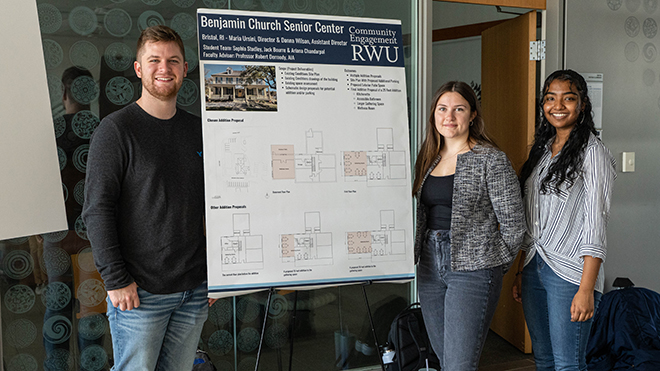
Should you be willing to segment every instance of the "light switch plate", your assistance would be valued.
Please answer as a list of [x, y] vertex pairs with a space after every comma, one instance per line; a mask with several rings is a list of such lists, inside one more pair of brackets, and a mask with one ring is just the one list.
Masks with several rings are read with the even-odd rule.
[[623, 152], [622, 155], [622, 172], [634, 172], [635, 170], [635, 152]]

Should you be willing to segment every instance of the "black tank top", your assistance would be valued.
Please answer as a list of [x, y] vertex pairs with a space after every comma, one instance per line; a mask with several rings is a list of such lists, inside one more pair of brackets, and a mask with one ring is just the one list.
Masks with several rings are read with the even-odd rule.
[[450, 230], [451, 222], [452, 201], [453, 189], [454, 175], [436, 177], [429, 174], [423, 186], [421, 197], [421, 201], [427, 210], [427, 228], [434, 230]]

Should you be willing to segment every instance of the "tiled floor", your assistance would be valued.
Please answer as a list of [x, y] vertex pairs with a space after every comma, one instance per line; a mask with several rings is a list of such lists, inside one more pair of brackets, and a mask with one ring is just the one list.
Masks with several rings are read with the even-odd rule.
[[[532, 354], [525, 354], [496, 334], [491, 331], [487, 338], [479, 365], [478, 371], [535, 371], [535, 367]], [[381, 367], [375, 367], [367, 371], [381, 371]]]
[[502, 338], [491, 331], [487, 337], [486, 341], [480, 362], [479, 371], [534, 371], [535, 367], [532, 354], [525, 354]]
[[481, 371], [532, 371], [536, 370], [533, 360], [524, 360], [508, 362], [500, 364], [497, 364], [489, 366], [480, 366], [478, 370]]

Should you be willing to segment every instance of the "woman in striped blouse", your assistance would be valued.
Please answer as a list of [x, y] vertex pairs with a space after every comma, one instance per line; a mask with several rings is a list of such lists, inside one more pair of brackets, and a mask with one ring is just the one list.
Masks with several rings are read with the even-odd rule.
[[600, 301], [604, 285], [603, 262], [606, 255], [606, 227], [610, 209], [610, 201], [615, 174], [614, 159], [609, 151], [596, 136], [586, 81], [573, 70], [560, 70], [551, 74], [545, 81], [541, 103], [541, 115], [537, 124], [534, 143], [520, 176], [526, 215], [527, 231], [521, 252], [522, 256], [513, 289], [513, 298], [522, 303], [531, 338], [537, 370], [586, 370], [586, 346], [595, 309]]

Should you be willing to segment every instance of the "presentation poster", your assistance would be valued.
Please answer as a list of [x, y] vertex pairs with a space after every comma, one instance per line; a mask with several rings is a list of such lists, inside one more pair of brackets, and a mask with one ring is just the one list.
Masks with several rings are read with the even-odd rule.
[[203, 122], [209, 281], [210, 296], [219, 297], [272, 288], [306, 288], [371, 281], [404, 281], [414, 278], [411, 178], [407, 103], [401, 21], [373, 19], [199, 9], [197, 13], [203, 106]]
[[[0, 14], [0, 34], [6, 35], [0, 41], [0, 50], [4, 50], [0, 62], [0, 240], [12, 239], [9, 243], [21, 244], [27, 241], [27, 236], [63, 230], [67, 230], [67, 224], [60, 168], [64, 162], [71, 161], [56, 144], [49, 94], [47, 77], [36, 1], [19, 1], [6, 4]], [[11, 269], [5, 265], [5, 272]], [[75, 190], [71, 189], [71, 198]]]

